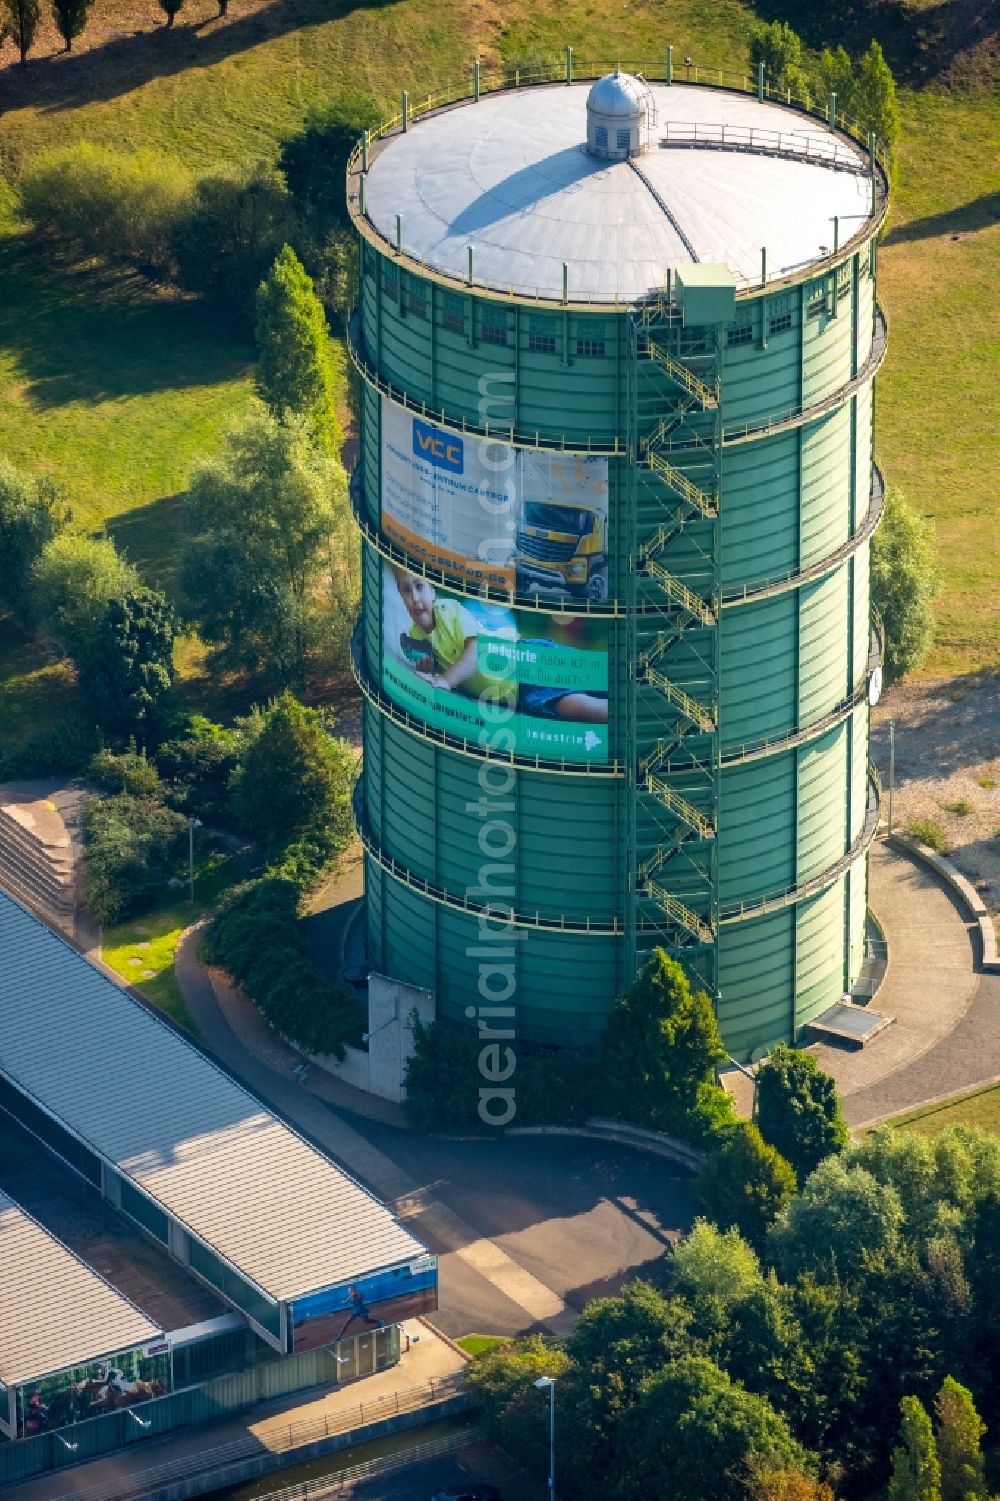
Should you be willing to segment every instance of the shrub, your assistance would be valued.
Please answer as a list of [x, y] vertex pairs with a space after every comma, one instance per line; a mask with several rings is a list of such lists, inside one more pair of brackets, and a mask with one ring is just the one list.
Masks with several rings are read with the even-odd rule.
[[124, 793], [105, 799], [94, 799], [85, 805], [83, 816], [85, 839], [84, 866], [86, 879], [85, 900], [89, 912], [99, 924], [107, 926], [149, 906], [175, 873], [185, 845], [187, 829], [185, 818], [164, 806], [157, 798]]
[[160, 745], [156, 753], [156, 765], [164, 784], [164, 795], [169, 804], [181, 811], [201, 818], [205, 822], [226, 822], [229, 816], [229, 783], [237, 764], [237, 739], [236, 734], [202, 716], [194, 715], [188, 721], [183, 732]]
[[360, 1043], [363, 1026], [362, 1015], [353, 997], [327, 980], [309, 958], [298, 918], [299, 888], [289, 880], [271, 875], [258, 882], [232, 889], [208, 930], [203, 945], [205, 958], [225, 971], [259, 1008], [269, 1026], [288, 1041], [311, 1052], [344, 1057], [345, 1043]]
[[[414, 1019], [414, 1050], [406, 1065], [406, 1112], [411, 1128], [426, 1134], [462, 1134], [481, 1131], [490, 1123], [479, 1114], [480, 1089], [489, 1087], [479, 1067], [480, 1054], [484, 1044], [474, 1028], [444, 1020], [426, 1026]], [[597, 1064], [562, 1053], [528, 1047], [513, 1040], [510, 1044], [517, 1063], [510, 1081], [516, 1114], [508, 1124], [578, 1124], [595, 1111], [598, 1094], [599, 1073]]]
[[100, 750], [90, 762], [87, 773], [89, 781], [101, 789], [112, 794], [126, 793], [133, 797], [161, 799], [163, 790], [162, 784], [155, 765], [147, 759], [145, 752], [138, 752], [133, 741], [124, 753], [116, 753], [106, 748]]
[[906, 835], [942, 855], [948, 852], [949, 845], [946, 835], [938, 822], [929, 818], [915, 818], [908, 821], [905, 827]]
[[32, 571], [46, 545], [65, 527], [69, 519], [69, 510], [49, 480], [32, 478], [21, 473], [0, 457], [0, 588], [6, 601], [24, 622], [30, 617], [32, 605]]
[[6, 779], [29, 778], [58, 774], [77, 775], [85, 772], [100, 744], [99, 734], [95, 726], [78, 716], [67, 716], [46, 728], [35, 731], [3, 756], [2, 776]]
[[976, 812], [974, 803], [968, 798], [963, 797], [942, 804], [945, 811], [957, 816], [966, 817]]
[[171, 276], [176, 268], [176, 244], [192, 212], [194, 193], [192, 182], [178, 163], [152, 150], [128, 155], [84, 141], [45, 151], [27, 167], [21, 185], [21, 210], [34, 227], [67, 250], [84, 255], [132, 263], [147, 271]]
[[721, 1229], [737, 1228], [755, 1250], [762, 1251], [767, 1231], [794, 1193], [797, 1185], [795, 1170], [774, 1147], [765, 1142], [758, 1128], [751, 1123], [741, 1123], [711, 1154], [697, 1186], [700, 1209]]

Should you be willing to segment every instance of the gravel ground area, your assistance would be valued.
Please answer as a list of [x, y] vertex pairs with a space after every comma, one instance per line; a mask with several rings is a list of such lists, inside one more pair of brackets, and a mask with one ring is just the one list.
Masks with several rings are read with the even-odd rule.
[[932, 820], [946, 840], [948, 856], [980, 891], [994, 915], [1000, 912], [1000, 675], [980, 674], [933, 681], [904, 683], [889, 690], [874, 711], [872, 726], [872, 758], [888, 786], [888, 721], [895, 721], [895, 787], [893, 801], [893, 829], [904, 833], [914, 820]]

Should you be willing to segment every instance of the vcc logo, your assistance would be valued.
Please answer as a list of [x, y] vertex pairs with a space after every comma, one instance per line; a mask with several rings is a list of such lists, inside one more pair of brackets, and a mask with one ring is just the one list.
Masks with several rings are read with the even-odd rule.
[[464, 469], [464, 445], [462, 440], [455, 435], [447, 434], [415, 418], [413, 424], [413, 451], [416, 456], [436, 466], [457, 474], [462, 474]]

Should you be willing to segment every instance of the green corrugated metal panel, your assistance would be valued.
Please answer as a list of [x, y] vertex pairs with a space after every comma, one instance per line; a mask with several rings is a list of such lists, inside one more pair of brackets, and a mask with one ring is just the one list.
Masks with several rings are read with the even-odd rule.
[[723, 364], [723, 419], [727, 428], [746, 423], [754, 424], [774, 415], [795, 409], [799, 404], [800, 352], [797, 338], [788, 335], [769, 340], [766, 352], [760, 349], [760, 315], [759, 304], [741, 304], [730, 337], [738, 336], [741, 323], [752, 330], [753, 342], [726, 348]]
[[870, 544], [866, 542], [856, 553], [852, 563], [854, 619], [853, 624], [853, 678], [855, 684], [860, 684], [867, 671], [867, 664], [871, 646], [870, 615], [870, 579], [869, 558]]
[[[461, 293], [449, 293], [400, 270], [395, 298], [385, 290], [392, 277], [383, 283], [380, 325], [372, 292], [364, 301], [364, 337], [369, 360], [378, 361], [383, 377], [421, 399], [473, 422], [481, 420], [481, 375], [517, 370], [516, 403], [495, 408], [490, 418], [504, 426], [514, 422], [523, 430], [554, 430], [605, 440], [618, 429], [619, 339], [623, 337], [624, 317], [585, 317], [574, 312], [532, 311], [520, 305], [488, 304], [506, 315], [506, 344], [483, 339], [483, 302]], [[464, 306], [464, 333], [458, 333], [442, 320], [455, 316], [455, 304], [444, 299], [457, 298]], [[513, 383], [496, 391], [516, 393]], [[423, 305], [424, 317], [412, 310]], [[469, 342], [473, 326], [476, 343]], [[422, 290], [422, 301], [413, 294]]]
[[721, 623], [721, 739], [724, 750], [787, 733], [797, 728], [796, 639], [797, 594], [792, 592], [771, 597], [757, 604], [723, 611]]
[[859, 975], [865, 951], [868, 874], [867, 859], [861, 859], [852, 865], [848, 874], [849, 906], [849, 975], [852, 981]]
[[814, 723], [837, 705], [849, 692], [848, 617], [848, 568], [845, 563], [828, 576], [803, 588], [799, 593], [799, 717], [802, 724]]
[[363, 644], [371, 676], [378, 682], [378, 665], [381, 659], [381, 587], [382, 569], [381, 560], [373, 548], [362, 542], [361, 550], [362, 570], [362, 600]]
[[723, 927], [719, 941], [719, 1018], [727, 1048], [744, 1062], [752, 1051], [790, 1038], [792, 1032], [794, 955], [794, 908], [785, 908], [755, 921]]
[[[416, 875], [461, 896], [482, 884], [484, 867], [509, 869], [510, 893], [504, 899], [525, 912], [609, 922], [620, 909], [621, 862], [616, 854], [616, 816], [618, 784], [610, 778], [594, 778], [583, 796], [575, 779], [495, 765], [490, 772], [491, 786], [509, 786], [502, 796], [484, 792], [479, 776], [481, 762], [422, 741], [369, 707], [365, 716], [366, 794], [370, 824], [386, 851]], [[377, 816], [378, 799], [384, 805], [384, 816]]]
[[863, 702], [855, 710], [849, 722], [850, 736], [850, 792], [851, 820], [850, 839], [851, 843], [860, 836], [867, 812], [869, 760], [869, 711], [867, 702]]
[[798, 905], [796, 911], [795, 948], [796, 955], [795, 1024], [797, 1030], [841, 998], [845, 986], [845, 879], [841, 877], [823, 892]]
[[815, 402], [848, 382], [852, 378], [851, 340], [852, 322], [849, 298], [840, 301], [837, 316], [832, 316], [833, 298], [830, 289], [833, 277], [827, 276], [822, 279], [827, 283], [826, 300], [827, 311], [816, 317], [807, 317], [803, 345], [802, 398], [805, 403]]
[[[496, 326], [496, 304], [460, 291], [418, 285], [386, 258], [386, 283], [396, 274], [395, 296], [382, 292], [382, 261], [376, 255], [364, 280], [363, 319], [367, 358], [414, 400], [480, 421], [480, 377], [517, 370], [516, 401], [490, 418], [580, 441], [627, 436], [626, 314], [601, 318], [604, 352], [579, 353], [575, 341], [596, 326], [569, 310], [505, 306], [506, 344], [483, 340], [486, 317]], [[824, 557], [844, 542], [867, 510], [870, 486], [871, 400], [866, 390], [855, 402], [803, 428], [725, 450], [722, 473], [720, 584], [725, 591], [785, 576]], [[862, 681], [867, 661], [867, 550], [819, 581], [722, 614], [719, 735], [725, 752], [788, 735], [821, 718]], [[720, 897], [723, 903], [754, 898], [816, 874], [841, 856], [864, 819], [866, 797], [866, 711], [817, 743], [723, 771], [718, 845]], [[781, 414], [846, 385], [870, 348], [872, 282], [861, 277], [859, 306], [852, 318], [849, 267], [808, 287], [739, 304], [723, 359], [723, 420], [727, 425]], [[509, 796], [515, 840], [513, 898], [521, 910], [604, 920], [627, 909], [624, 784], [609, 778], [559, 777], [520, 771]], [[837, 922], [827, 897], [722, 930], [719, 947], [723, 1026], [728, 1046], [747, 1049], [791, 1035], [793, 1014], [804, 1015], [844, 985], [845, 945], [861, 931], [840, 881]], [[429, 744], [372, 710], [366, 716], [369, 816], [387, 850], [413, 872], [459, 894], [479, 871], [478, 824], [465, 805], [478, 795], [475, 760]], [[476, 920], [406, 889], [367, 862], [374, 963], [439, 992], [443, 1012], [461, 1019], [476, 979], [466, 952]], [[517, 957], [521, 1004], [535, 1040], [557, 1043], [592, 1036], [623, 976], [624, 943], [524, 930]], [[677, 496], [648, 468], [633, 476], [623, 461], [610, 464], [611, 590], [626, 600], [634, 572], [631, 503], [639, 546], [679, 511]], [[635, 725], [629, 724], [631, 664], [624, 624], [612, 631], [610, 659], [612, 755], [644, 757], [677, 738], [677, 712], [656, 688], [639, 682]], [[712, 523], [685, 521], [656, 560], [705, 598], [713, 590]], [[675, 684], [703, 702], [711, 696], [712, 633], [699, 629], [656, 658]], [[363, 403], [364, 502], [374, 523], [379, 509], [378, 401], [369, 391]], [[634, 820], [639, 859], [674, 839], [678, 818], [647, 794]], [[365, 638], [371, 676], [378, 682], [380, 578], [377, 561], [365, 563]], [[688, 850], [663, 866], [671, 894], [694, 902], [701, 881]], [[641, 657], [677, 628], [673, 606], [639, 621], [633, 638]], [[671, 768], [670, 787], [699, 807], [706, 784]], [[674, 448], [670, 460], [699, 484], [698, 451]], [[817, 287], [824, 295], [819, 315], [809, 310]], [[815, 947], [825, 923], [827, 947]]]
[[846, 724], [841, 724], [813, 743], [798, 750], [798, 842], [795, 880], [802, 883], [821, 873], [844, 855], [847, 847], [847, 824], [844, 792], [847, 761], [848, 734]]
[[851, 461], [850, 428], [851, 420], [849, 407], [843, 407], [802, 430], [801, 542], [800, 546], [801, 566], [806, 567], [826, 557], [846, 541], [851, 532], [850, 495]]
[[795, 880], [795, 759], [791, 753], [724, 769], [721, 782], [719, 850], [719, 894], [723, 905], [740, 900], [752, 900], [785, 888]]
[[386, 971], [437, 992], [438, 1014], [466, 1024], [466, 1007], [480, 1004], [479, 981], [494, 963], [500, 967], [497, 980], [485, 979], [486, 987], [506, 988], [500, 971], [512, 974], [516, 990], [506, 1003], [516, 1007], [518, 1036], [532, 1043], [594, 1047], [620, 982], [621, 940], [532, 930], [528, 940], [483, 939], [477, 917], [424, 900], [366, 861], [366, 882], [381, 881], [385, 909], [385, 938], [380, 961]]
[[856, 432], [855, 437], [855, 462], [856, 520], [859, 525], [869, 508], [872, 488], [872, 428], [873, 410], [872, 389], [870, 385], [862, 388], [854, 398]]
[[[857, 362], [860, 369], [871, 349], [874, 313], [874, 287], [870, 277], [864, 276], [859, 278], [858, 295], [857, 326]], [[861, 251], [859, 258], [862, 265], [867, 261], [867, 251]]]
[[721, 582], [725, 590], [782, 576], [798, 568], [798, 433], [788, 432], [771, 439], [737, 447], [724, 452], [722, 468], [721, 549]]

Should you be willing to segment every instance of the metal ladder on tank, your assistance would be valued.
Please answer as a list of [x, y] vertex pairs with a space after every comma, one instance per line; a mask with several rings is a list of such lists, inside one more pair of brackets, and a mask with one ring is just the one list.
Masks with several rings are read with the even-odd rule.
[[653, 947], [660, 946], [684, 963], [693, 977], [717, 997], [719, 746], [719, 512], [722, 439], [720, 388], [722, 337], [718, 328], [684, 330], [676, 304], [665, 294], [648, 300], [629, 315], [628, 401], [629, 449], [627, 628], [631, 698], [627, 720], [629, 907], [629, 965], [636, 968]]

